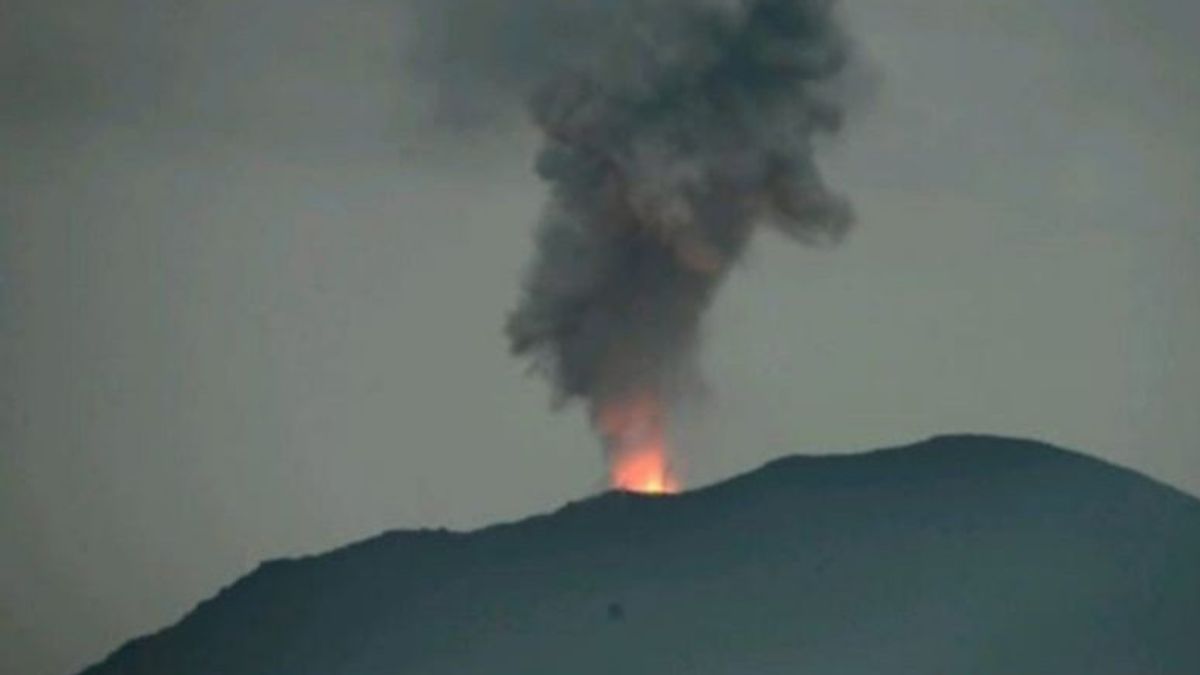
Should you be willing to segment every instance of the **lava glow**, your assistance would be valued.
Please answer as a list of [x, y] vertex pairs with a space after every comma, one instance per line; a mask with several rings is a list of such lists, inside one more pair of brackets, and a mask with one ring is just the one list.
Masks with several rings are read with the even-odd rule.
[[665, 413], [661, 401], [653, 395], [639, 395], [605, 405], [596, 417], [597, 426], [607, 445], [610, 464], [610, 483], [614, 489], [645, 494], [674, 494], [681, 491], [682, 485], [671, 468], [669, 443], [667, 438]]

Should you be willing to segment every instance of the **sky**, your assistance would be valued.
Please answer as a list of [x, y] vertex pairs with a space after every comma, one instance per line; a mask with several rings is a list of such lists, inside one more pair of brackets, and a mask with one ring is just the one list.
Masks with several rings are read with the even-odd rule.
[[[64, 675], [100, 658], [130, 637], [162, 627], [266, 559], [315, 553], [393, 528], [478, 526], [545, 511], [603, 489], [603, 458], [578, 408], [552, 413], [547, 387], [507, 354], [502, 322], [515, 304], [544, 192], [530, 169], [538, 141], [515, 105], [469, 120], [437, 105], [428, 83], [413, 80], [400, 55], [411, 26], [396, 2], [291, 0], [185, 2], [13, 0], [0, 13], [0, 673]], [[1200, 361], [1188, 347], [1200, 343], [1200, 47], [1193, 38], [1200, 7], [1187, 0], [1016, 0], [1003, 4], [952, 0], [846, 0], [847, 21], [877, 82], [840, 138], [822, 143], [819, 158], [832, 184], [854, 201], [859, 225], [841, 246], [809, 250], [764, 233], [729, 280], [707, 319], [702, 356], [712, 393], [678, 431], [684, 473], [692, 486], [721, 480], [786, 454], [862, 451], [957, 431], [1035, 437], [1086, 452], [1200, 495]]]

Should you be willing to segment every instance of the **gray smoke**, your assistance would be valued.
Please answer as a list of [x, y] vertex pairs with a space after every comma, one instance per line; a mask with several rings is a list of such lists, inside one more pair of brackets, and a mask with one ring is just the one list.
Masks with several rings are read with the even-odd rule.
[[535, 166], [551, 191], [536, 237], [537, 256], [528, 273], [522, 299], [506, 326], [512, 348], [552, 380], [560, 402], [582, 397], [593, 406], [648, 390], [669, 399], [698, 380], [695, 358], [698, 328], [706, 307], [758, 224], [767, 224], [803, 242], [831, 241], [842, 235], [852, 219], [847, 203], [826, 188], [813, 157], [813, 136], [837, 131], [842, 114], [828, 94], [828, 84], [846, 62], [850, 48], [829, 0], [425, 0], [416, 4], [421, 34], [415, 36], [424, 67], [437, 69], [450, 97], [485, 110], [496, 92], [521, 95], [545, 140]]

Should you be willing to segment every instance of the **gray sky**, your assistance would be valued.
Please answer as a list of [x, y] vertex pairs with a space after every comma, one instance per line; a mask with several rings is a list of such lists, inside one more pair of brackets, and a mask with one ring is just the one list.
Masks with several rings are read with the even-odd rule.
[[[169, 3], [14, 1], [0, 13], [0, 672], [60, 675], [95, 660], [125, 639], [167, 624], [263, 559], [319, 551], [393, 527], [469, 527], [546, 510], [601, 487], [601, 456], [578, 411], [551, 415], [546, 387], [507, 356], [500, 326], [514, 303], [542, 193], [529, 168], [537, 140], [508, 113], [483, 126], [430, 127], [429, 92], [407, 81], [396, 56], [405, 24], [383, 0]], [[960, 0], [847, 0], [852, 29], [880, 72], [882, 87], [842, 138], [822, 150], [831, 182], [854, 199], [861, 225], [841, 248], [814, 251], [762, 236], [710, 314], [704, 359], [715, 395], [681, 433], [691, 483], [715, 481], [784, 454], [865, 449], [945, 432], [979, 431], [1035, 437], [1082, 449], [1200, 494], [1200, 361], [1188, 347], [1200, 343], [1200, 49], [1193, 38], [1200, 7], [1186, 0], [1027, 0], [968, 4]]]

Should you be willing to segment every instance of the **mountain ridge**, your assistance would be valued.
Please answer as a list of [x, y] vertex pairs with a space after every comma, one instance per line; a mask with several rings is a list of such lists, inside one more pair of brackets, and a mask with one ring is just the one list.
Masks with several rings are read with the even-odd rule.
[[[550, 513], [470, 531], [394, 530], [323, 554], [269, 561], [203, 603], [173, 626], [126, 644], [83, 675], [220, 673], [224, 675], [528, 672], [652, 672], [773, 673], [820, 666], [826, 673], [910, 672], [886, 668], [911, 661], [914, 668], [970, 661], [996, 636], [991, 624], [1016, 619], [1010, 604], [1072, 619], [1057, 630], [1075, 644], [1047, 662], [1065, 672], [1200, 673], [1200, 653], [1187, 642], [1188, 627], [1200, 626], [1200, 501], [1152, 479], [1070, 450], [1030, 440], [958, 434], [855, 455], [784, 457], [743, 475], [679, 495], [658, 498], [611, 491], [572, 502]], [[954, 641], [925, 646], [945, 658], [912, 652], [900, 638], [928, 641], [897, 618], [910, 613], [953, 633], [954, 617], [971, 619]], [[1105, 669], [1077, 654], [1098, 637], [1125, 645], [1132, 670]], [[896, 642], [897, 655], [877, 662], [845, 650], [855, 627]], [[661, 633], [662, 651], [684, 660], [654, 664], [661, 655], [644, 638], [615, 640], [613, 622]], [[721, 631], [741, 635], [726, 652], [695, 641], [697, 636]], [[839, 608], [829, 616], [799, 608], [800, 602], [818, 597]], [[797, 636], [812, 631], [827, 636], [810, 644]], [[740, 605], [739, 590], [760, 607]], [[970, 663], [978, 672], [1011, 672]], [[1040, 638], [1017, 630], [1027, 646]], [[1159, 583], [1176, 590], [1174, 599], [1159, 591]], [[1137, 626], [1136, 620], [1156, 626], [1157, 635]], [[1062, 597], [1062, 607], [1038, 597]], [[1074, 614], [1080, 603], [1098, 608]], [[1138, 650], [1139, 639], [1159, 646]]]

